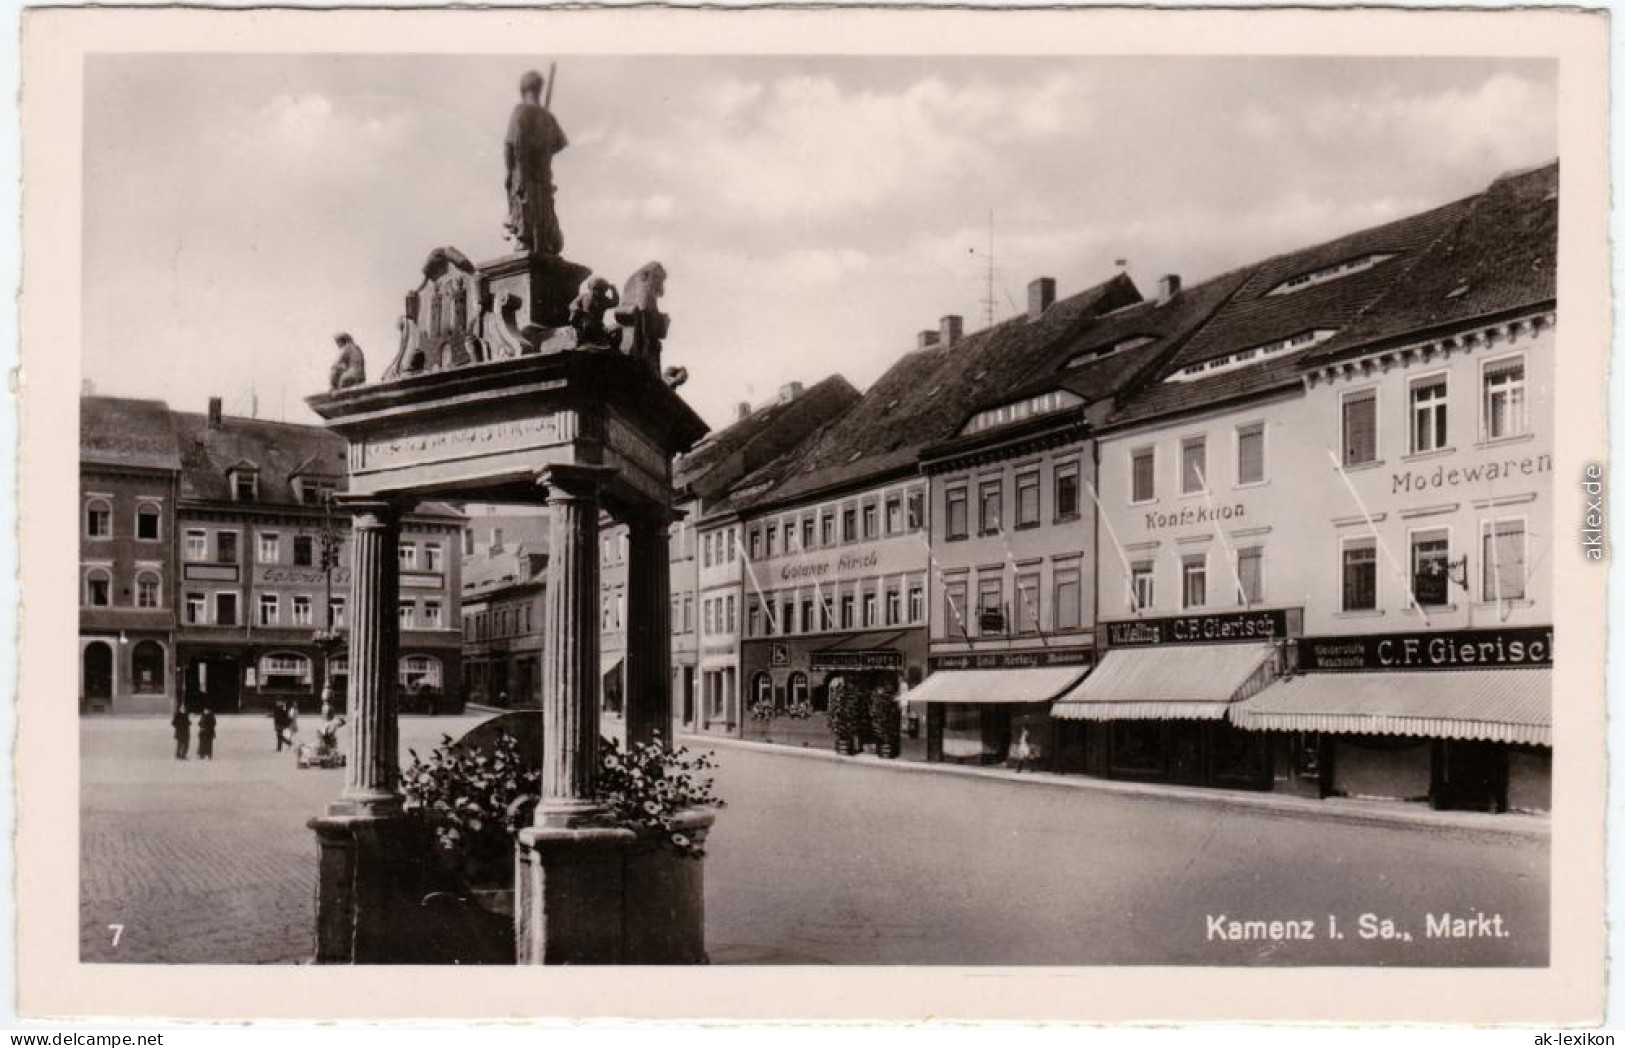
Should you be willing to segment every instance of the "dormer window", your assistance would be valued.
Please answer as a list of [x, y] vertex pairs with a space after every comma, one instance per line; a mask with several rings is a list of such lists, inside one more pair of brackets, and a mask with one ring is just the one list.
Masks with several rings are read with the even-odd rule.
[[1067, 390], [1054, 390], [978, 412], [962, 427], [961, 434], [968, 435], [1042, 415], [1058, 412], [1084, 404], [1083, 398]]
[[1064, 368], [1077, 368], [1099, 360], [1148, 345], [1157, 341], [1159, 336], [1147, 335], [1136, 335], [1077, 354], [1067, 360]]
[[1329, 266], [1295, 275], [1270, 290], [1269, 295], [1287, 294], [1368, 270], [1394, 257], [1394, 253], [1373, 253], [1351, 259]]
[[237, 466], [228, 471], [228, 480], [233, 501], [242, 502], [255, 502], [258, 497], [258, 471], [250, 466]]
[[1289, 352], [1295, 352], [1327, 341], [1337, 334], [1337, 329], [1308, 329], [1288, 338], [1248, 348], [1229, 354], [1194, 363], [1181, 368], [1166, 378], [1166, 382], [1181, 382], [1194, 380], [1216, 372], [1228, 371], [1248, 366], [1256, 361]]
[[336, 492], [336, 484], [332, 479], [307, 476], [301, 476], [294, 479], [294, 487], [297, 500], [304, 505], [322, 505]]

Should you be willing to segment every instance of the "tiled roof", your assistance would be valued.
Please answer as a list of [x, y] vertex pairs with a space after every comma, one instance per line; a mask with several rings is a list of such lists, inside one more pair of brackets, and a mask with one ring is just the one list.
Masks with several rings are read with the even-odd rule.
[[790, 399], [777, 399], [757, 409], [745, 418], [713, 433], [674, 463], [674, 483], [679, 491], [688, 491], [708, 500], [719, 496], [744, 476], [775, 461], [858, 402], [860, 395], [843, 376], [835, 373]]
[[99, 396], [83, 396], [80, 408], [80, 454], [82, 463], [178, 471], [181, 464], [176, 433], [168, 407], [163, 401]]
[[[1189, 381], [1160, 381], [1183, 368], [1238, 352], [1276, 343], [1313, 331], [1341, 331], [1351, 328], [1388, 293], [1402, 284], [1421, 258], [1464, 219], [1477, 198], [1472, 197], [1253, 265], [1243, 285], [1159, 372], [1157, 376], [1110, 417], [1110, 426], [1185, 411], [1269, 390], [1296, 380], [1298, 362], [1315, 349], [1313, 344], [1247, 366], [1217, 372]], [[1392, 256], [1368, 268], [1284, 293], [1270, 294], [1291, 279], [1373, 256]]]
[[524, 543], [517, 546], [507, 545], [499, 552], [481, 551], [463, 558], [461, 565], [462, 595], [465, 600], [482, 597], [512, 586], [541, 582], [545, 579], [546, 549], [537, 550]]
[[1308, 355], [1307, 363], [1323, 361], [1383, 342], [1555, 300], [1558, 205], [1558, 164], [1554, 162], [1534, 169], [1502, 176], [1476, 199], [1462, 221], [1438, 241], [1407, 273], [1406, 277], [1356, 323]]
[[[984, 330], [965, 335], [952, 347], [936, 346], [907, 354], [882, 375], [850, 411], [796, 451], [782, 482], [750, 501], [754, 505], [775, 504], [880, 478], [915, 464], [921, 449], [954, 433], [986, 390], [1025, 376], [1049, 358], [1055, 346], [1095, 315], [1139, 301], [1140, 295], [1126, 276], [1121, 275], [1054, 304], [1034, 321], [1021, 314]], [[747, 490], [762, 478], [751, 475], [734, 488]], [[746, 503], [738, 494], [733, 501], [741, 507]]]

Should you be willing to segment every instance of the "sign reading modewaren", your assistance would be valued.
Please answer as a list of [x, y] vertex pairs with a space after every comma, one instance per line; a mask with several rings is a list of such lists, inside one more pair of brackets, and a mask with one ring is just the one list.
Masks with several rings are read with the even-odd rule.
[[1105, 622], [1105, 644], [1113, 647], [1253, 641], [1281, 638], [1296, 630], [1296, 622], [1301, 613], [1300, 609], [1271, 609], [1265, 610]]
[[1093, 649], [1085, 647], [1070, 647], [1020, 651], [974, 652], [933, 655], [927, 660], [931, 671], [965, 669], [994, 669], [1063, 666], [1088, 666], [1093, 660]]
[[1299, 670], [1305, 672], [1454, 669], [1492, 667], [1548, 667], [1552, 664], [1553, 629], [1536, 627], [1311, 638], [1299, 640]]

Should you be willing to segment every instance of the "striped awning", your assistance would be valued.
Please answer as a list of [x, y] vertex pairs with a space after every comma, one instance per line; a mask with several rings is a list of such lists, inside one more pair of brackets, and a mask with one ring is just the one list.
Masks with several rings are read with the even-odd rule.
[[900, 697], [908, 704], [923, 703], [1002, 704], [1048, 702], [1065, 692], [1077, 682], [1084, 672], [1084, 667], [1035, 667], [975, 670], [939, 670]]
[[1057, 702], [1050, 712], [1054, 718], [1077, 720], [1222, 720], [1233, 704], [1256, 694], [1275, 678], [1275, 646], [1269, 643], [1123, 648], [1109, 651], [1091, 673]]
[[1551, 746], [1552, 671], [1521, 668], [1416, 672], [1359, 672], [1306, 674], [1279, 681], [1233, 710], [1232, 719], [1239, 727], [1255, 730], [1315, 731], [1413, 736]]

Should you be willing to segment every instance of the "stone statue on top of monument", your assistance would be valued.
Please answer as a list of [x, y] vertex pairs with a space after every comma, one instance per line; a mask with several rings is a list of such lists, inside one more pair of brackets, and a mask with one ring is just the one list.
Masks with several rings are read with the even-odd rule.
[[[565, 134], [542, 98], [544, 77], [534, 70], [525, 73], [520, 82], [521, 101], [512, 109], [505, 141], [506, 190], [508, 201], [507, 233], [521, 249], [535, 253], [558, 256], [563, 250], [563, 239], [555, 208], [555, 187], [552, 180], [552, 157], [569, 145]], [[552, 84], [545, 81], [550, 102]]]

